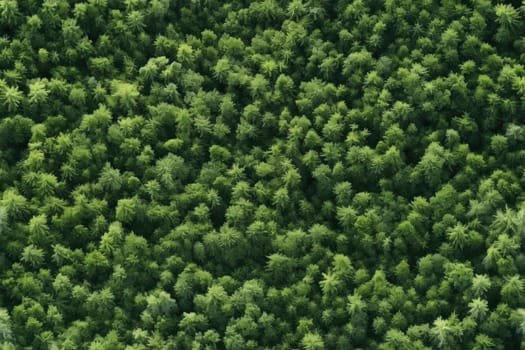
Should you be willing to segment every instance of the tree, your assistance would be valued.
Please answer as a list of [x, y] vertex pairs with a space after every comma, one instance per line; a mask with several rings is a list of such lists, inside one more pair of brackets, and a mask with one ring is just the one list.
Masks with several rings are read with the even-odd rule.
[[510, 4], [497, 4], [494, 8], [496, 16], [496, 21], [506, 30], [512, 30], [519, 22], [519, 14], [517, 10]]
[[3, 106], [6, 107], [8, 112], [13, 112], [17, 110], [19, 106], [23, 99], [23, 93], [16, 87], [10, 87], [6, 86], [0, 92], [0, 96]]
[[392, 329], [388, 330], [385, 336], [386, 343], [389, 347], [387, 348], [392, 349], [407, 349], [411, 347], [410, 340], [403, 332], [397, 329]]
[[331, 273], [323, 273], [322, 276], [323, 276], [323, 280], [319, 282], [320, 285], [324, 296], [328, 297], [326, 298], [331, 298], [337, 295], [340, 290], [342, 286], [342, 284], [338, 277], [335, 274]]
[[144, 324], [153, 327], [157, 323], [159, 319], [164, 317], [167, 318], [176, 310], [177, 305], [175, 300], [171, 297], [169, 293], [162, 291], [157, 290], [150, 294], [146, 298], [147, 305], [140, 317]]
[[55, 175], [54, 174], [46, 173], [40, 173], [38, 178], [37, 187], [37, 193], [43, 197], [53, 196], [59, 185], [59, 183]]
[[317, 333], [308, 333], [301, 339], [301, 344], [305, 350], [320, 350], [325, 349], [325, 346], [322, 337]]
[[111, 96], [117, 104], [118, 104], [128, 111], [137, 105], [137, 100], [140, 94], [138, 88], [135, 84], [117, 80], [113, 80], [111, 83], [111, 88], [112, 94]]
[[177, 51], [177, 59], [182, 63], [187, 65], [188, 64], [194, 60], [194, 51], [191, 45], [190, 45], [186, 43], [182, 43], [179, 47]]
[[224, 317], [223, 306], [228, 302], [228, 296], [226, 292], [222, 286], [217, 285], [209, 286], [207, 293], [201, 296], [196, 299], [196, 305], [198, 310], [205, 313], [212, 323], [219, 326], [223, 324]]
[[498, 210], [494, 216], [494, 220], [490, 226], [499, 233], [513, 233], [517, 231], [516, 213], [511, 209], [507, 207], [505, 211]]
[[457, 320], [454, 315], [451, 319], [443, 319], [442, 317], [438, 317], [433, 323], [433, 327], [430, 329], [430, 333], [435, 342], [439, 348], [449, 348], [453, 347], [456, 342], [462, 334], [461, 326], [457, 324]]
[[45, 215], [37, 215], [39, 216], [34, 216], [30, 219], [29, 224], [29, 229], [30, 237], [29, 239], [32, 243], [37, 244], [46, 242], [50, 239], [48, 238], [49, 232], [49, 228], [47, 224], [47, 219]]
[[4, 308], [0, 309], [0, 341], [3, 343], [11, 340], [13, 335], [11, 323], [11, 319], [9, 313]]
[[136, 217], [138, 208], [137, 207], [137, 200], [134, 198], [129, 198], [125, 199], [119, 199], [115, 213], [116, 219], [124, 223], [131, 223]]
[[460, 290], [464, 290], [469, 287], [472, 281], [473, 277], [473, 272], [472, 268], [468, 265], [460, 263], [446, 263], [444, 267], [445, 267], [445, 273], [447, 280], [451, 282], [451, 285]]
[[114, 302], [115, 297], [114, 296], [110, 289], [107, 288], [91, 293], [88, 297], [86, 301], [86, 308], [91, 316], [98, 318], [101, 322], [108, 317], [113, 312]]
[[99, 181], [100, 184], [105, 191], [116, 193], [120, 190], [123, 184], [123, 180], [119, 169], [113, 169], [110, 163], [106, 163], [103, 168], [100, 174]]
[[1, 20], [0, 24], [8, 25], [9, 26], [13, 26], [17, 24], [21, 14], [19, 10], [18, 3], [16, 0], [4, 0], [0, 2], [0, 20]]
[[337, 218], [342, 227], [347, 229], [351, 227], [354, 223], [357, 217], [357, 213], [355, 209], [353, 207], [349, 206], [345, 207], [337, 208]]
[[111, 113], [108, 109], [104, 104], [100, 104], [96, 110], [91, 114], [87, 114], [83, 115], [82, 120], [80, 126], [80, 130], [96, 135], [100, 137], [102, 132], [106, 132], [112, 121], [112, 117]]
[[464, 225], [460, 224], [459, 224], [454, 227], [448, 229], [447, 234], [449, 240], [454, 248], [459, 250], [460, 252], [465, 247], [469, 240], [469, 233]]
[[525, 286], [525, 281], [522, 280], [519, 275], [515, 275], [507, 278], [505, 283], [501, 289], [501, 293], [502, 299], [510, 305], [519, 304], [523, 297]]
[[259, 74], [258, 74], [251, 80], [250, 85], [250, 91], [252, 95], [253, 98], [262, 98], [269, 88], [269, 84], [265, 77]]
[[480, 275], [478, 274], [473, 277], [471, 287], [474, 297], [478, 298], [485, 295], [491, 287], [491, 282], [490, 278], [486, 275]]
[[305, 4], [303, 4], [301, 0], [294, 0], [288, 4], [287, 11], [288, 16], [293, 19], [298, 19], [304, 16], [307, 12], [307, 8]]
[[266, 265], [266, 270], [272, 274], [274, 281], [285, 281], [290, 275], [293, 271], [296, 264], [293, 258], [291, 258], [279, 253], [275, 253], [268, 256], [268, 261]]
[[514, 311], [512, 318], [516, 327], [517, 332], [523, 336], [521, 337], [525, 337], [525, 309], [521, 308], [519, 308]]
[[46, 88], [45, 80], [39, 79], [29, 85], [28, 100], [31, 104], [40, 105], [44, 104], [48, 98], [49, 92]]
[[127, 16], [127, 22], [128, 26], [131, 30], [135, 32], [139, 32], [143, 30], [145, 27], [144, 18], [144, 14], [139, 11], [135, 10], [130, 12], [129, 12]]
[[424, 155], [419, 162], [415, 168], [415, 174], [421, 173], [428, 184], [432, 186], [437, 186], [441, 181], [443, 168], [447, 161], [448, 154], [441, 145], [433, 141], [427, 148]]
[[43, 264], [44, 260], [44, 251], [41, 249], [33, 245], [28, 245], [30, 246], [25, 247], [22, 254], [21, 261], [22, 261], [35, 268], [38, 267]]
[[496, 346], [495, 345], [494, 341], [488, 336], [484, 334], [478, 334], [475, 339], [475, 343], [473, 349], [478, 350], [485, 350], [492, 349]]
[[273, 199], [273, 204], [277, 207], [283, 209], [288, 206], [289, 200], [289, 194], [287, 189], [285, 188], [279, 188], [275, 193]]
[[352, 295], [348, 296], [347, 310], [349, 314], [351, 317], [360, 318], [365, 317], [366, 305], [365, 301], [362, 298], [360, 294], [355, 293]]
[[468, 305], [469, 309], [469, 315], [478, 321], [483, 319], [487, 314], [489, 309], [488, 308], [488, 302], [485, 300], [478, 298], [476, 298], [471, 301]]

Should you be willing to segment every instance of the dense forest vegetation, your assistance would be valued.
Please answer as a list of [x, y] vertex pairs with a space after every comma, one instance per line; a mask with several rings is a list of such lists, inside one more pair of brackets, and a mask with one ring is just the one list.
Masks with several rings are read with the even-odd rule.
[[525, 3], [514, 1], [467, 0], [336, 0], [0, 0], [0, 349], [123, 350], [162, 349], [198, 350], [331, 349], [525, 349], [525, 78]]

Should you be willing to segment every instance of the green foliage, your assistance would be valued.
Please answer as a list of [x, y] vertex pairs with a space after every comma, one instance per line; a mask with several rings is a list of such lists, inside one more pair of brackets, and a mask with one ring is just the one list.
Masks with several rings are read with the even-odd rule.
[[8, 313], [5, 309], [0, 309], [0, 340], [3, 344], [7, 341], [11, 340], [13, 335], [11, 327], [12, 327], [11, 323], [11, 319]]
[[123, 82], [124, 81], [113, 80], [111, 83], [111, 96], [114, 100], [116, 104], [120, 105], [127, 110], [132, 109], [137, 103], [137, 99], [139, 96], [139, 92], [137, 87], [135, 84]]
[[516, 349], [525, 347], [525, 212], [524, 179], [525, 45], [524, 4], [514, 1], [333, 1], [307, 0], [207, 1], [131, 0], [44, 1], [0, 0], [0, 315], [0, 349], [381, 349]]

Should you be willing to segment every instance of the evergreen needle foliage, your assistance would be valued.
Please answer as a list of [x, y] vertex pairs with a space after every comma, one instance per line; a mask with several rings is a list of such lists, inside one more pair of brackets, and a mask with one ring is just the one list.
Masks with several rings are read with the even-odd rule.
[[525, 66], [525, 4], [517, 1], [313, 0], [0, 0], [0, 349], [127, 350], [166, 349], [178, 350], [525, 349]]

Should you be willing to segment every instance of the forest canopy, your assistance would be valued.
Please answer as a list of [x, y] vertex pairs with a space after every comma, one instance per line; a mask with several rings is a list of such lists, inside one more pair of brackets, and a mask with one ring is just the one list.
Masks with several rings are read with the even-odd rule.
[[123, 350], [168, 349], [178, 350], [465, 349], [525, 349], [525, 103], [525, 1], [303, 0], [0, 0], [0, 349]]

